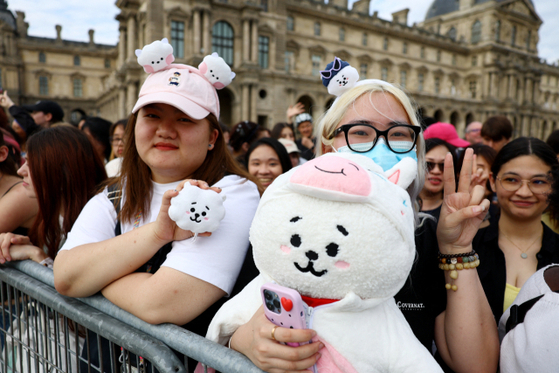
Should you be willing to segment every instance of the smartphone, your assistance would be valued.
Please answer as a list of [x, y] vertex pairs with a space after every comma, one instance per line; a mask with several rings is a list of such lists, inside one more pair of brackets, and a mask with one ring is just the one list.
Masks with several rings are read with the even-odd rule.
[[[304, 329], [308, 328], [306, 317], [308, 307], [301, 298], [300, 294], [295, 290], [272, 283], [266, 283], [261, 288], [261, 293], [264, 306], [264, 311], [267, 318], [277, 326], [294, 329]], [[298, 346], [307, 343], [286, 343], [290, 346]]]

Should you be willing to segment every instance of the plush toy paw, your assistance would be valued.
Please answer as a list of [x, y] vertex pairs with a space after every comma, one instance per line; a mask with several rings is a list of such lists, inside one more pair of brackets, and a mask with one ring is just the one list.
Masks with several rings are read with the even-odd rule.
[[201, 189], [187, 182], [177, 196], [171, 199], [171, 205], [168, 212], [170, 218], [182, 229], [191, 231], [196, 235], [200, 233], [215, 231], [218, 227], [225, 214], [225, 209], [223, 203], [225, 196], [223, 192], [219, 193], [208, 189]]
[[344, 61], [337, 57], [335, 57], [334, 61], [330, 62], [327, 66], [325, 70], [320, 71], [322, 81], [324, 86], [328, 87], [328, 92], [333, 95], [339, 96], [354, 86], [359, 79], [359, 74], [355, 68], [351, 66], [348, 62]]
[[223, 58], [219, 57], [218, 53], [215, 52], [210, 55], [205, 56], [202, 62], [198, 67], [200, 71], [210, 82], [216, 89], [221, 89], [225, 87], [230, 84], [236, 75], [231, 69], [227, 63], [225, 62]]
[[135, 52], [139, 64], [142, 65], [146, 73], [153, 73], [163, 69], [168, 66], [174, 61], [173, 48], [169, 43], [167, 38], [163, 38], [161, 41], [157, 40], [145, 46], [140, 50], [138, 48]]

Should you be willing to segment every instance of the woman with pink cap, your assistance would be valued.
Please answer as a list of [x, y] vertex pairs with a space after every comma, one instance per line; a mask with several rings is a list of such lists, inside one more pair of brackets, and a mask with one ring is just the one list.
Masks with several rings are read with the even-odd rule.
[[[206, 310], [219, 299], [231, 293], [249, 246], [248, 231], [259, 200], [259, 191], [252, 176], [238, 166], [228, 151], [219, 122], [220, 107], [215, 85], [199, 69], [183, 64], [170, 64], [151, 73], [144, 82], [126, 129], [126, 141], [120, 176], [109, 181], [103, 191], [91, 199], [82, 211], [57, 257], [54, 266], [55, 287], [62, 294], [75, 297], [86, 297], [101, 291], [105, 297], [123, 309], [152, 324], [171, 323], [182, 325], [198, 333], [204, 333], [204, 319], [211, 319]], [[168, 214], [171, 198], [176, 196], [186, 182], [204, 189], [210, 188], [227, 196], [224, 205], [226, 213], [217, 230], [191, 239], [195, 234], [178, 227]]]

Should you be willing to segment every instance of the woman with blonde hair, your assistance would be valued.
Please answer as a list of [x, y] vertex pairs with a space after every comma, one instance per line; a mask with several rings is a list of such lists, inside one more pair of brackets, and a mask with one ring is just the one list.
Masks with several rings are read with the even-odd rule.
[[[438, 256], [464, 255], [472, 251], [471, 242], [489, 206], [489, 201], [483, 199], [483, 191], [481, 185], [470, 190], [473, 154], [468, 150], [456, 193], [452, 157], [446, 154], [444, 170], [445, 193], [438, 228], [426, 219], [423, 226], [417, 232], [417, 261], [405, 286], [395, 298], [415, 334], [430, 352], [434, 340], [441, 358], [452, 370], [464, 372], [496, 372], [498, 362], [499, 346], [496, 324], [475, 269], [462, 270], [455, 280], [448, 271], [440, 271]], [[378, 80], [364, 80], [340, 95], [321, 119], [318, 128], [321, 145], [318, 149], [319, 154], [331, 151], [359, 153], [374, 160], [389, 175], [393, 167], [404, 158], [411, 157], [418, 161], [418, 176], [408, 189], [411, 199], [415, 201], [424, 183], [425, 165], [424, 142], [414, 108], [410, 100], [402, 90], [389, 83]], [[306, 342], [316, 334], [311, 330], [293, 330], [277, 327], [266, 319], [262, 307], [248, 323], [239, 327], [231, 336], [230, 347], [245, 354], [260, 368], [270, 372], [298, 371], [310, 368], [320, 357], [321, 342], [316, 342], [296, 347], [284, 346], [280, 342]], [[436, 251], [435, 229], [440, 252]], [[417, 205], [415, 211], [419, 216]]]

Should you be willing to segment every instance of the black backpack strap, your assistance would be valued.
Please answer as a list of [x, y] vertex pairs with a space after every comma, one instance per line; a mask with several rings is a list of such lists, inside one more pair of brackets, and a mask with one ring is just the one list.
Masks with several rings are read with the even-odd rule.
[[[527, 301], [519, 305], [512, 305], [510, 309], [510, 315], [506, 323], [506, 333], [515, 328], [518, 324], [523, 323], [527, 313], [545, 294], [541, 294], [543, 295], [538, 296]], [[559, 292], [559, 291], [554, 291], [555, 293]]]
[[114, 207], [117, 214], [117, 221], [115, 227], [115, 237], [121, 234], [122, 233], [121, 228], [120, 220], [118, 217], [120, 210], [121, 190], [119, 189], [117, 184], [112, 184], [114, 185], [109, 186], [107, 195], [108, 199], [112, 202]]

